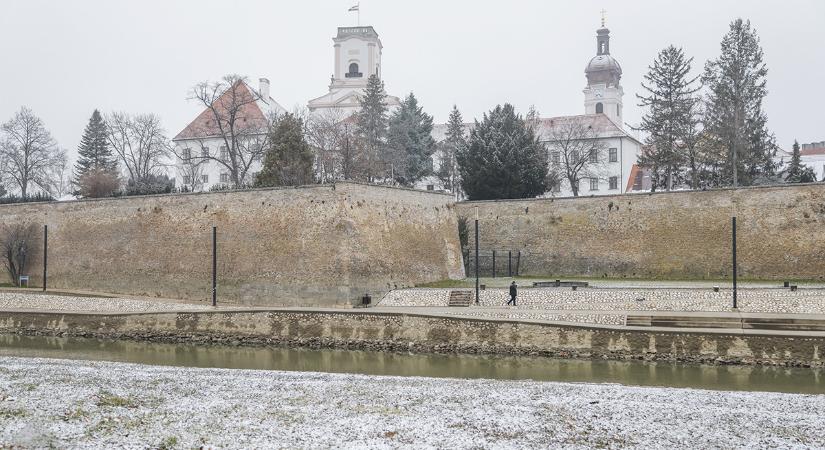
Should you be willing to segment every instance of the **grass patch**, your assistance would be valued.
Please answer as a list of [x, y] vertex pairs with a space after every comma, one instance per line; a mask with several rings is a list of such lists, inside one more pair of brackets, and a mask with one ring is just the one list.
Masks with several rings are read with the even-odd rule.
[[102, 407], [113, 407], [136, 408], [138, 405], [137, 401], [130, 397], [123, 397], [105, 391], [98, 394], [97, 406]]
[[169, 450], [175, 448], [178, 444], [178, 438], [175, 436], [170, 436], [161, 441], [161, 442], [158, 446], [158, 450]]
[[0, 419], [8, 419], [24, 417], [28, 414], [25, 410], [17, 408], [13, 409], [2, 408], [0, 411]]

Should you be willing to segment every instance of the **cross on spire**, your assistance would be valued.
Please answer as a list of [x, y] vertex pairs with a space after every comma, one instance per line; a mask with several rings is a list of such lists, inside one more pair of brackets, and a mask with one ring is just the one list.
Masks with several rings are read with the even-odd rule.
[[608, 12], [604, 9], [602, 9], [601, 12], [601, 27], [604, 28], [605, 26], [606, 16], [606, 12]]

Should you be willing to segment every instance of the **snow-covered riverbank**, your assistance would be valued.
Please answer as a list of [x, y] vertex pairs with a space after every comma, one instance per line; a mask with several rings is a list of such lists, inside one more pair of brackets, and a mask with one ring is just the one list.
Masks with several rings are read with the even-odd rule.
[[165, 447], [185, 448], [200, 447], [266, 448], [273, 447], [435, 447], [446, 448], [489, 447], [590, 447], [599, 446], [659, 448], [762, 447], [824, 447], [825, 443], [825, 396], [628, 387], [618, 385], [390, 377], [292, 372], [160, 367], [117, 363], [0, 357], [0, 446], [130, 448]]

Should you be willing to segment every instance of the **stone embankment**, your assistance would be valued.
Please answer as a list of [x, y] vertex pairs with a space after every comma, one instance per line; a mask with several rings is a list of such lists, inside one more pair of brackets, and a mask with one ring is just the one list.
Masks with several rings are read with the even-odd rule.
[[203, 344], [262, 345], [436, 353], [535, 355], [574, 358], [632, 359], [728, 364], [801, 366], [823, 366], [820, 355], [825, 347], [825, 336], [744, 334], [735, 330], [726, 330], [713, 333], [675, 331], [600, 325], [574, 325], [495, 319], [478, 319], [374, 310], [287, 310], [155, 312], [120, 314], [0, 311], [0, 332], [31, 335], [69, 336]]

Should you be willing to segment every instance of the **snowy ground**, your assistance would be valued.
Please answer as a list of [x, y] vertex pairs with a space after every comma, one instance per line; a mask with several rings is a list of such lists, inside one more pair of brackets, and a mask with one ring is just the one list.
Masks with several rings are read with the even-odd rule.
[[812, 448], [825, 446], [825, 396], [629, 387], [619, 385], [388, 377], [290, 372], [179, 368], [113, 363], [0, 357], [0, 447], [169, 448], [217, 447], [250, 448], [276, 447], [415, 448], [635, 447], [640, 448]]
[[169, 300], [134, 298], [82, 297], [62, 295], [24, 293], [18, 292], [0, 292], [0, 310], [36, 310], [59, 311], [83, 311], [127, 313], [157, 311], [170, 311], [200, 309], [209, 309], [212, 307], [202, 304], [177, 302]]

